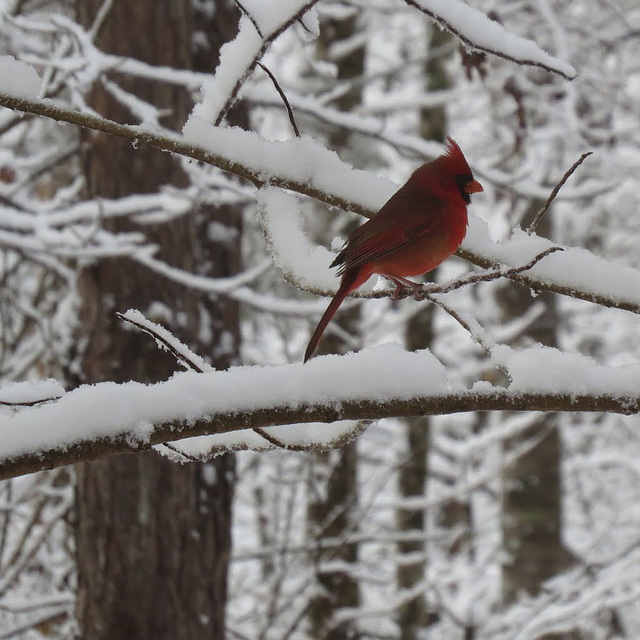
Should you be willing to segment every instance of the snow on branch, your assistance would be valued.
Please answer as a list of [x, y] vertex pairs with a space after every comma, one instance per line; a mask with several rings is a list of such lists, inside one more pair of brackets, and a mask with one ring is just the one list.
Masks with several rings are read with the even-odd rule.
[[219, 125], [236, 98], [240, 89], [257, 63], [267, 50], [272, 41], [297, 21], [315, 5], [318, 0], [285, 0], [277, 3], [252, 3], [246, 2], [239, 4], [243, 14], [239, 22], [238, 34], [234, 40], [223, 45], [220, 50], [220, 62], [213, 77], [202, 85], [203, 101], [196, 105], [190, 117], [197, 117]]
[[[183, 137], [162, 135], [139, 126], [124, 125], [95, 115], [68, 109], [50, 100], [33, 100], [0, 94], [0, 105], [74, 124], [124, 138], [137, 145], [141, 143], [201, 161], [242, 177], [259, 187], [269, 185], [297, 192], [342, 209], [371, 217], [398, 187], [393, 183], [352, 167], [340, 160], [336, 154], [307, 136], [292, 140], [275, 142], [267, 140], [257, 134], [239, 129], [215, 127], [195, 117], [191, 118]], [[607, 306], [640, 313], [640, 271], [623, 265], [608, 262], [583, 249], [567, 249], [548, 257], [530, 271], [510, 276], [511, 279], [535, 290], [547, 290]], [[520, 230], [508, 241], [498, 244], [491, 241], [486, 225], [471, 215], [469, 231], [458, 255], [485, 269], [499, 264], [511, 268], [520, 267], [554, 244]]]
[[298, 363], [277, 367], [239, 367], [223, 372], [180, 372], [167, 381], [152, 386], [133, 382], [123, 384], [105, 383], [80, 387], [49, 404], [27, 408], [12, 416], [0, 416], [0, 431], [4, 434], [0, 448], [0, 479], [118, 453], [146, 450], [157, 444], [203, 435], [228, 433], [260, 427], [289, 426], [270, 432], [288, 434], [287, 442], [310, 445], [304, 423], [457, 413], [475, 410], [603, 411], [631, 414], [640, 412], [640, 366], [603, 367], [586, 357], [547, 348], [538, 348], [517, 352], [506, 350], [502, 357], [514, 381], [507, 389], [480, 382], [470, 389], [449, 380], [442, 364], [428, 351], [408, 353], [398, 345], [387, 345], [344, 356], [320, 356], [305, 365]]
[[42, 81], [33, 67], [25, 62], [17, 60], [11, 56], [0, 56], [0, 77], [2, 80], [2, 92], [21, 98], [35, 99], [40, 95], [42, 88]]
[[567, 79], [573, 79], [577, 74], [576, 70], [568, 63], [548, 54], [532, 41], [509, 32], [497, 22], [490, 19], [483, 13], [460, 0], [404, 0], [410, 5], [429, 16], [439, 24], [451, 32], [468, 46], [510, 60], [519, 64], [536, 66], [558, 74]]
[[[387, 127], [381, 118], [364, 115], [362, 108], [355, 112], [343, 112], [309, 98], [288, 90], [287, 97], [293, 109], [298, 113], [303, 113], [331, 126], [339, 128], [381, 141], [405, 155], [424, 162], [434, 159], [442, 153], [442, 146], [435, 141], [422, 139], [418, 136]], [[548, 195], [545, 187], [534, 182], [501, 170], [493, 166], [473, 164], [474, 173], [485, 181], [507, 188], [515, 194], [529, 198], [545, 199]], [[577, 186], [562, 187], [562, 199], [591, 198], [604, 192], [607, 187], [605, 182], [592, 180], [588, 183]], [[261, 85], [243, 88], [243, 97], [256, 105], [281, 108], [281, 102], [269, 95]], [[405, 97], [405, 107], [419, 108], [423, 103], [418, 97], [413, 101]], [[447, 91], [451, 100], [455, 100], [455, 91]], [[374, 110], [381, 98], [375, 97]], [[457, 99], [464, 99], [461, 94]], [[427, 99], [427, 106], [432, 106]], [[428, 98], [434, 94], [427, 94]]]
[[240, 289], [254, 282], [269, 269], [271, 263], [267, 260], [262, 260], [256, 265], [232, 276], [215, 278], [204, 276], [170, 265], [165, 262], [154, 257], [155, 247], [145, 247], [133, 253], [128, 257], [165, 278], [192, 290], [215, 295], [232, 295]]
[[[152, 336], [158, 347], [171, 353], [178, 362], [188, 370], [203, 373], [215, 371], [213, 367], [179, 340], [164, 327], [149, 320], [138, 310], [131, 309], [126, 312], [116, 314], [119, 318]], [[241, 434], [235, 441], [227, 437], [211, 436], [203, 436], [197, 439], [196, 447], [193, 446], [193, 439], [185, 448], [181, 442], [179, 446], [163, 443], [171, 452], [184, 456], [190, 460], [197, 460], [199, 456], [240, 448], [249, 448], [245, 436]], [[263, 440], [251, 445], [251, 448], [261, 449], [275, 447], [300, 451], [309, 449], [309, 445], [280, 439], [266, 429], [254, 426], [253, 431]], [[337, 446], [361, 433], [369, 424], [359, 420], [355, 424], [345, 421], [340, 423], [339, 429], [331, 434], [324, 444], [328, 446]], [[315, 447], [320, 446], [322, 439], [318, 438]], [[264, 440], [272, 447], [265, 447]]]
[[[545, 290], [609, 307], [640, 313], [640, 271], [625, 265], [607, 261], [582, 248], [563, 247], [563, 251], [549, 256], [526, 272], [505, 275], [510, 279], [536, 291]], [[557, 245], [543, 238], [528, 233], [517, 228], [510, 238], [500, 243], [491, 242], [486, 224], [476, 218], [470, 217], [469, 232], [458, 255], [482, 267], [489, 268], [497, 265], [512, 268], [522, 265], [539, 253]]]
[[65, 391], [61, 384], [57, 381], [53, 379], [47, 379], [36, 382], [18, 382], [3, 384], [0, 388], [0, 405], [10, 407], [23, 407], [34, 406], [38, 404], [58, 399], [64, 395]]
[[[492, 241], [485, 223], [470, 214], [468, 234], [458, 254], [473, 263], [488, 269], [499, 268], [492, 274], [474, 274], [462, 279], [463, 285], [505, 277], [535, 290], [547, 290], [607, 306], [640, 313], [640, 271], [628, 266], [609, 262], [582, 248], [562, 247], [536, 235], [517, 229], [508, 240], [498, 243]], [[322, 247], [312, 247], [301, 228], [296, 198], [276, 188], [259, 190], [260, 218], [274, 263], [289, 283], [306, 291], [322, 295], [333, 295], [337, 288], [338, 280], [328, 266], [336, 256]], [[389, 290], [373, 290], [373, 283], [352, 294], [356, 297], [376, 298], [389, 296]], [[424, 287], [425, 293], [440, 293], [459, 288], [456, 282], [437, 286], [429, 285]]]
[[144, 332], [148, 334], [153, 338], [160, 349], [170, 352], [174, 357], [186, 370], [195, 371], [202, 373], [215, 370], [208, 363], [197, 354], [192, 351], [183, 343], [164, 327], [147, 319], [138, 309], [129, 309], [124, 313], [116, 312], [117, 317]]
[[[329, 266], [336, 255], [321, 246], [312, 246], [302, 228], [302, 217], [299, 212], [299, 204], [296, 197], [275, 187], [266, 187], [258, 191], [257, 196], [259, 207], [259, 221], [266, 239], [269, 252], [273, 263], [287, 282], [296, 288], [319, 295], [334, 295], [337, 289], [338, 281]], [[371, 290], [365, 286], [364, 291]]]

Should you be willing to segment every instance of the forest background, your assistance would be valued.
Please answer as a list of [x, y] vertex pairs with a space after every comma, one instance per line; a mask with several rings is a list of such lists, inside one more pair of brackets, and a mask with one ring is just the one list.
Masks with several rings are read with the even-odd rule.
[[[0, 638], [199, 638], [320, 640], [453, 638], [574, 640], [637, 637], [640, 626], [639, 381], [640, 259], [636, 248], [640, 217], [640, 8], [634, 0], [472, 0], [273, 0], [135, 0], [4, 0], [0, 8], [0, 241], [0, 478]], [[323, 342], [325, 355], [301, 365], [306, 340], [338, 283], [328, 264], [350, 230], [377, 210], [418, 165], [440, 155], [446, 134], [457, 139], [485, 192], [473, 197], [468, 235], [459, 254], [432, 274], [427, 300], [393, 300], [387, 283], [375, 282], [347, 304]]]

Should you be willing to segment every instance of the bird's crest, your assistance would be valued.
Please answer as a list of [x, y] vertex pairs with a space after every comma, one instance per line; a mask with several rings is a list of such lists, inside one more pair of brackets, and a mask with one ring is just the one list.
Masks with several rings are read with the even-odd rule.
[[440, 159], [454, 175], [472, 175], [471, 170], [462, 151], [457, 143], [449, 136], [447, 136], [447, 144], [445, 154]]

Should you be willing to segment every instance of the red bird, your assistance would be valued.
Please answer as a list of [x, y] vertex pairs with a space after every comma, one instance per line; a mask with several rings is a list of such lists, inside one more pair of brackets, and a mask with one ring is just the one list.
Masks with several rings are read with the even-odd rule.
[[347, 295], [362, 285], [374, 274], [382, 275], [395, 283], [399, 290], [409, 288], [415, 290], [419, 285], [406, 278], [430, 272], [456, 251], [464, 239], [468, 222], [467, 206], [470, 202], [470, 194], [484, 191], [482, 185], [475, 180], [461, 149], [453, 139], [449, 137], [445, 154], [417, 169], [405, 184], [387, 202], [377, 214], [352, 233], [330, 267], [338, 267], [338, 275], [343, 276], [339, 288], [311, 337], [305, 353], [304, 362], [312, 357], [326, 327]]

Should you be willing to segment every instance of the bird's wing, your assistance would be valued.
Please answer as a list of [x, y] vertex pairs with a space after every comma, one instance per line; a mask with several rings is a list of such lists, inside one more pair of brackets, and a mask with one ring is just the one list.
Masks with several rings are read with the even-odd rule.
[[355, 240], [349, 242], [343, 251], [345, 258], [338, 263], [337, 258], [335, 264], [342, 264], [341, 272], [347, 269], [357, 268], [367, 263], [374, 262], [386, 256], [415, 241], [430, 231], [439, 223], [436, 219], [426, 223], [409, 228], [393, 225], [371, 237], [361, 241]]
[[417, 198], [415, 193], [404, 186], [385, 204], [375, 216], [353, 232], [345, 244], [344, 248], [334, 261], [331, 266], [341, 266], [339, 274], [348, 269], [356, 268], [394, 252], [428, 233], [437, 226], [441, 220], [442, 202], [433, 196], [424, 196]]

